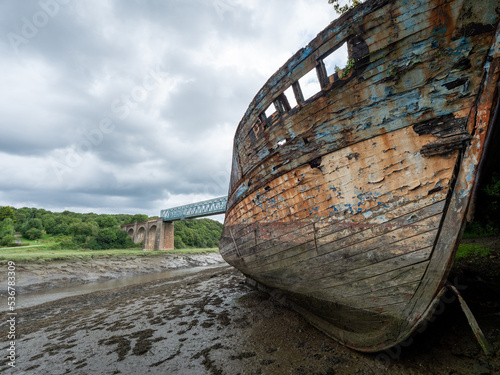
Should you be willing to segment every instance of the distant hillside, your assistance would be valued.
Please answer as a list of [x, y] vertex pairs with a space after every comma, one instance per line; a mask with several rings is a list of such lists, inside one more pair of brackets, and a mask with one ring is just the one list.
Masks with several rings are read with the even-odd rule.
[[[14, 233], [19, 232], [26, 240], [37, 240], [48, 237], [53, 237], [60, 242], [62, 248], [78, 248], [101, 249], [134, 247], [138, 246], [118, 227], [122, 224], [145, 221], [151, 218], [143, 214], [130, 215], [126, 214], [119, 214], [113, 215], [89, 213], [77, 213], [69, 211], [59, 212], [53, 212], [42, 209], [24, 207], [19, 209], [4, 205], [0, 210], [0, 246], [8, 246], [13, 244], [15, 240]], [[217, 247], [222, 231], [222, 226], [220, 222], [209, 219], [200, 219], [175, 222], [175, 248], [200, 248]]]

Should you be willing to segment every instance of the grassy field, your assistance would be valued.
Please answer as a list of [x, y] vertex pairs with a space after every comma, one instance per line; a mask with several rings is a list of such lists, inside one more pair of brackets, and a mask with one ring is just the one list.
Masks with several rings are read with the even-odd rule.
[[19, 264], [33, 262], [46, 262], [60, 260], [86, 260], [100, 258], [138, 257], [145, 256], [151, 257], [160, 256], [184, 254], [196, 254], [212, 252], [218, 252], [218, 248], [202, 249], [187, 249], [163, 251], [144, 251], [138, 248], [126, 249], [96, 250], [52, 250], [43, 245], [38, 247], [24, 247], [4, 249], [0, 248], [0, 264], [5, 264], [9, 261], [13, 261]]

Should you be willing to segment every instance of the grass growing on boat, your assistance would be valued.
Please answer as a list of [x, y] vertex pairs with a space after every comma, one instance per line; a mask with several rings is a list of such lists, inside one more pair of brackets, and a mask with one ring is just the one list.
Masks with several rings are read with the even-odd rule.
[[39, 263], [62, 260], [75, 261], [83, 261], [100, 258], [140, 257], [144, 256], [149, 257], [157, 257], [184, 254], [197, 254], [215, 252], [220, 251], [216, 248], [168, 250], [164, 251], [145, 251], [136, 248], [126, 249], [94, 250], [53, 250], [42, 247], [21, 248], [13, 249], [0, 249], [0, 264], [7, 264], [8, 261], [13, 261], [18, 264], [34, 262], [39, 262]]

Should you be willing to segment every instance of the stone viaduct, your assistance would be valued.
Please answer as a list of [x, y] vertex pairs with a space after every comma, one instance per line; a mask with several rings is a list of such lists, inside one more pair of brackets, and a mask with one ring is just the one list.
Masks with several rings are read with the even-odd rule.
[[121, 225], [121, 229], [125, 231], [133, 239], [134, 243], [143, 243], [142, 250], [174, 250], [174, 222], [163, 222], [162, 218], [142, 222], [139, 222]]
[[134, 243], [143, 243], [142, 250], [174, 250], [174, 221], [192, 218], [204, 217], [214, 215], [225, 213], [227, 202], [227, 196], [213, 199], [160, 211], [162, 216], [157, 219], [120, 225], [122, 229], [133, 239]]

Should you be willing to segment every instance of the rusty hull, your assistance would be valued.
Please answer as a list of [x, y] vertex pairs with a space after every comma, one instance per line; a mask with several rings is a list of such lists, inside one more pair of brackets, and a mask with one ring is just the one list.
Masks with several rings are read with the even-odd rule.
[[[235, 137], [229, 198], [220, 250], [225, 260], [266, 288], [283, 292], [293, 307], [324, 332], [349, 347], [368, 352], [383, 350], [406, 339], [432, 314], [452, 263], [465, 221], [497, 100], [500, 69], [499, 1], [449, 0], [418, 1], [374, 0], [362, 4], [333, 22], [271, 77], [253, 100], [239, 125]], [[326, 71], [323, 59], [346, 42], [354, 66], [341, 74]], [[305, 101], [298, 79], [315, 69], [322, 90]], [[292, 87], [297, 104], [293, 109], [284, 91]], [[276, 112], [270, 116], [264, 115], [268, 106], [275, 106]]]

